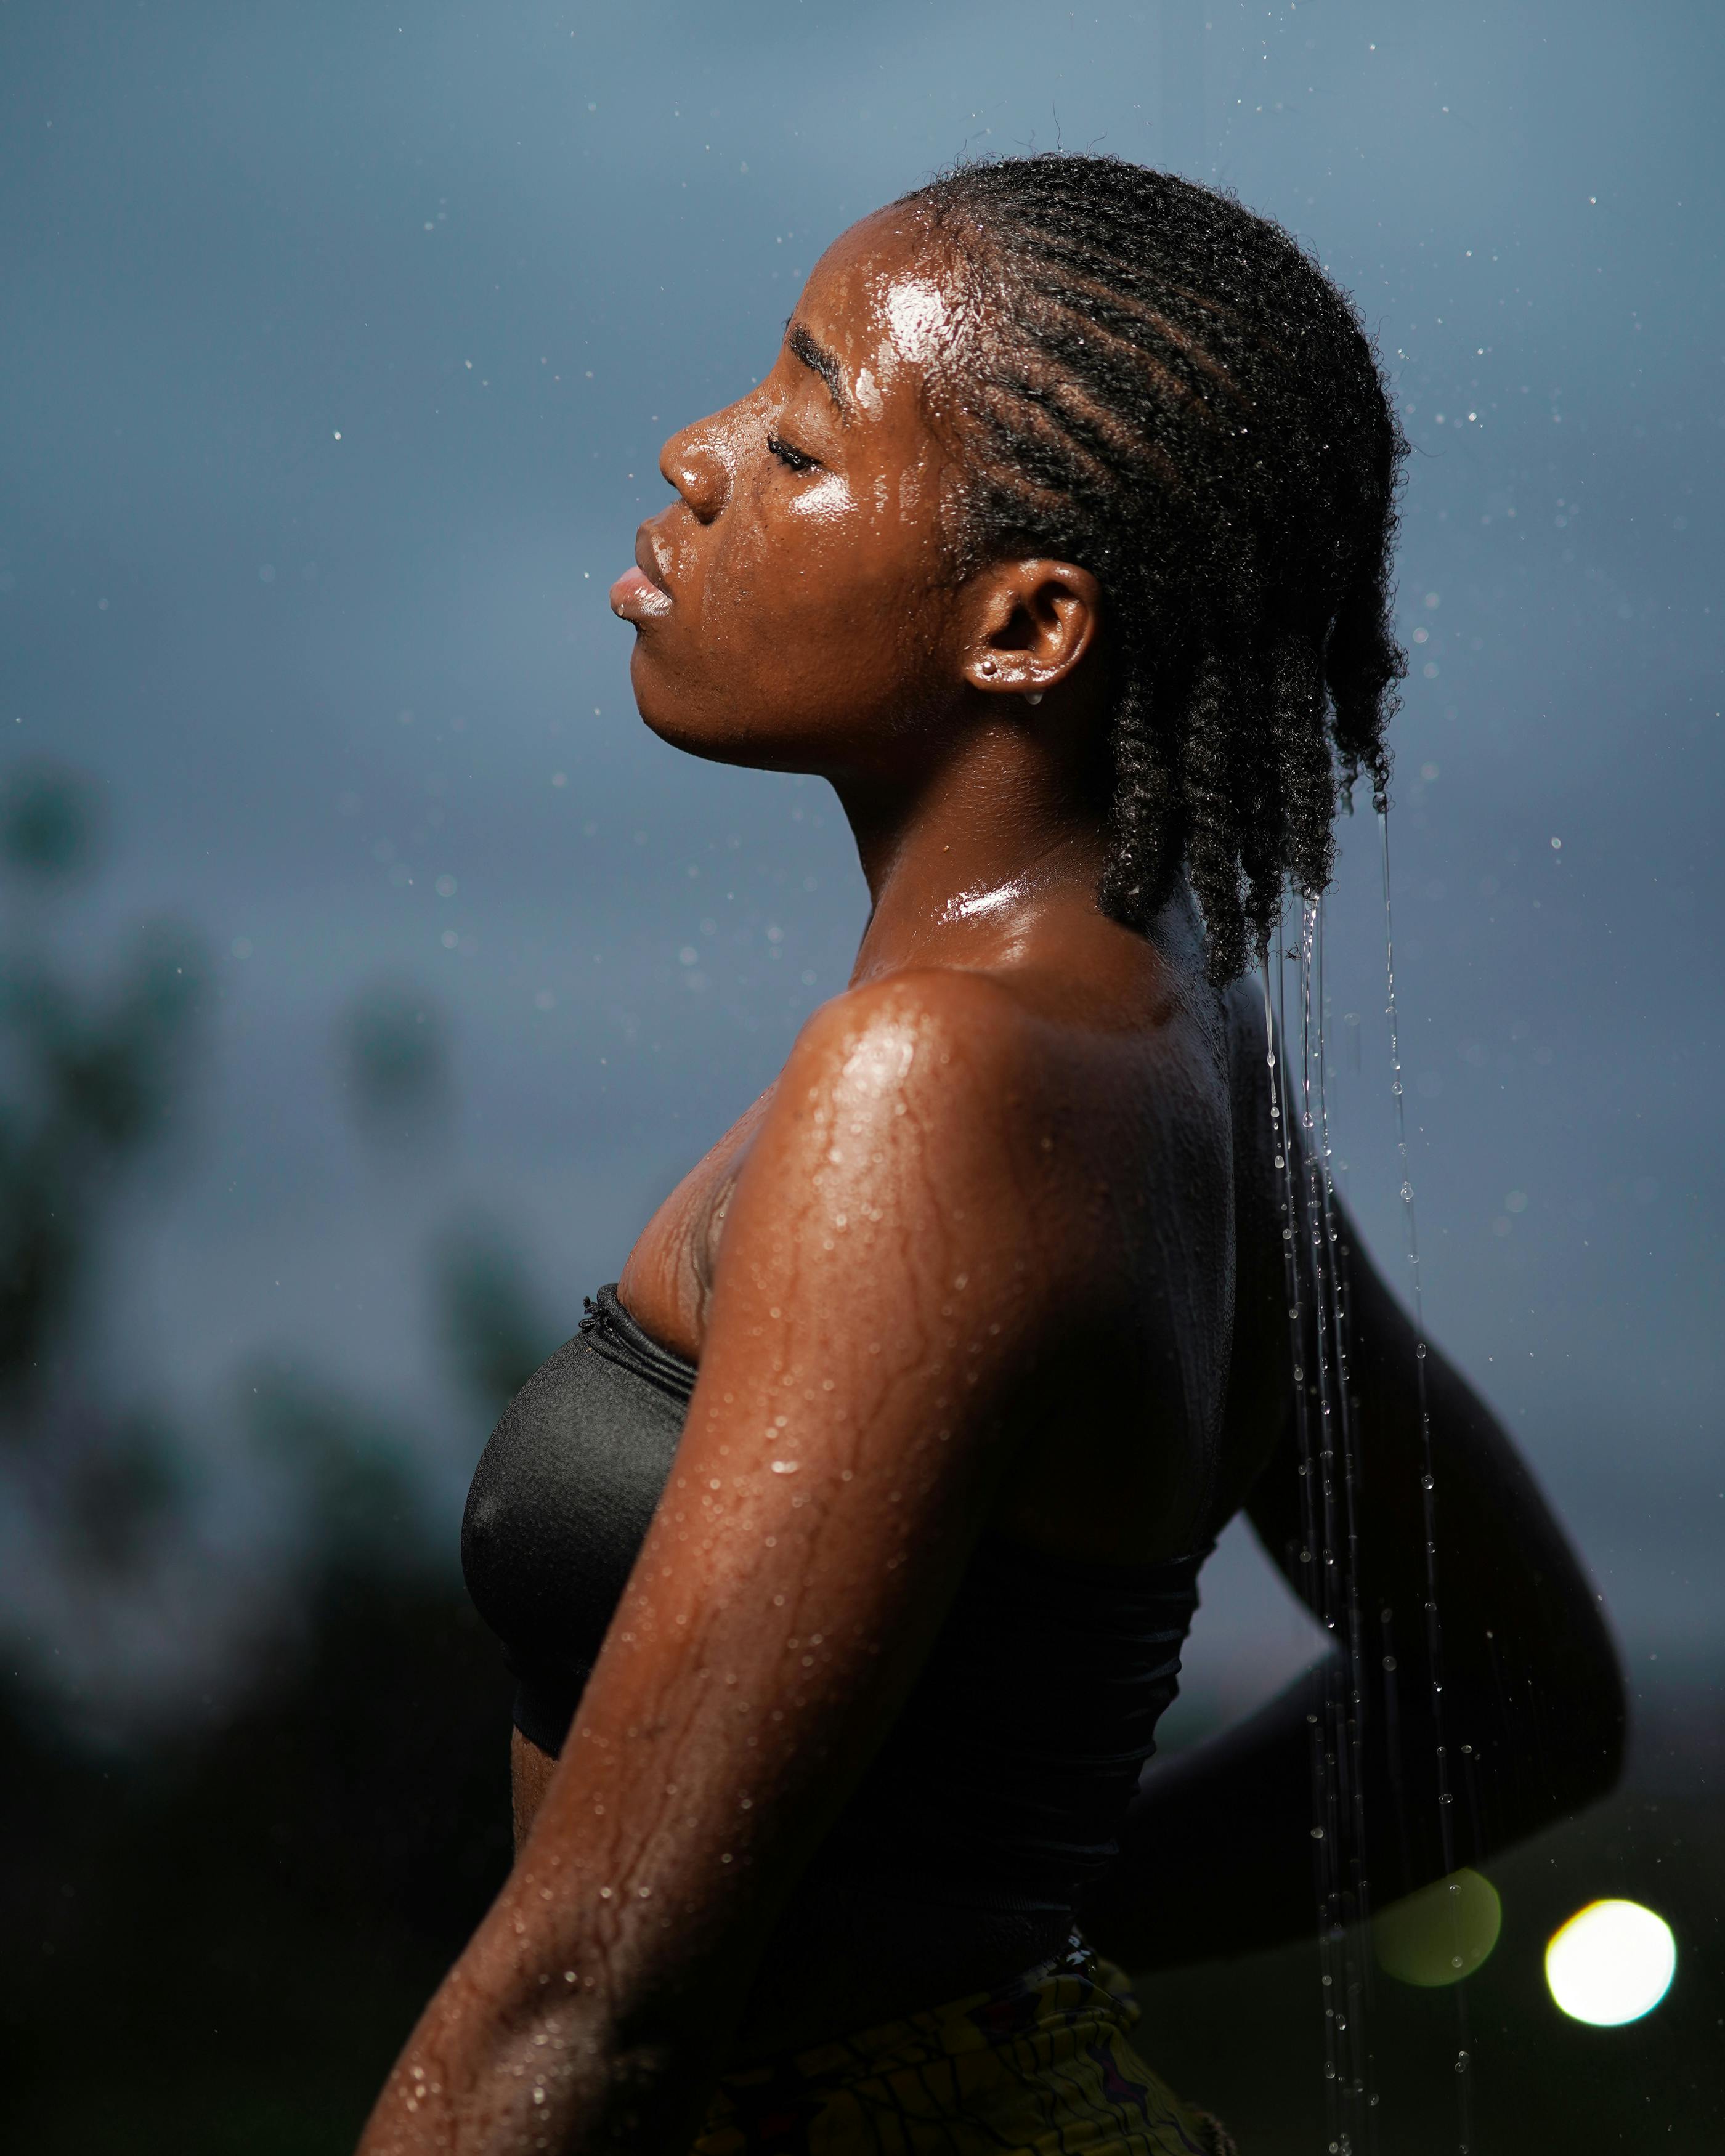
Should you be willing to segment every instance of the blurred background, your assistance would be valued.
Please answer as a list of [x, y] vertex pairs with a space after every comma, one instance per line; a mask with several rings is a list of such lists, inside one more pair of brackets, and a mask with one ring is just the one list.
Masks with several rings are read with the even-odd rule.
[[[820, 785], [685, 763], [640, 728], [604, 592], [661, 489], [659, 442], [759, 377], [807, 268], [845, 223], [965, 152], [1096, 146], [1226, 185], [1306, 238], [1363, 308], [1415, 445], [1404, 511], [1400, 609], [1412, 660], [1394, 792], [1399, 978], [1428, 1321], [1515, 1429], [1603, 1589], [1632, 1676], [1634, 1759], [1616, 1798], [1493, 1866], [1503, 1932], [1467, 1984], [1478, 2150], [1725, 2147], [1725, 1889], [1720, 1121], [1721, 465], [1725, 17], [1702, 4], [1148, 1], [1052, 9], [1026, 0], [637, 0], [634, 5], [8, 0], [0, 26], [0, 2109], [20, 2150], [345, 2150], [396, 2046], [505, 1868], [507, 1678], [461, 1596], [455, 1542], [464, 1486], [498, 1407], [619, 1265], [652, 1204], [773, 1074], [802, 1017], [844, 983], [864, 904], [844, 824]], [[1148, 1984], [1143, 2049], [1260, 2156], [1325, 2144], [1315, 1960], [1294, 1951]], [[1376, 819], [1346, 825], [1327, 959], [1332, 1126], [1363, 1231], [1403, 1273], [1389, 1081]], [[1314, 1655], [1312, 1631], [1237, 1532], [1212, 1563], [1171, 1743], [1249, 1707]], [[1545, 1988], [1544, 1942], [1564, 1917], [1608, 1895], [1643, 1902], [1676, 1933], [1676, 1980], [1653, 2013], [1617, 2029], [1566, 2020]], [[1455, 1995], [1383, 1977], [1373, 2015], [1385, 2152], [1454, 2149]]]

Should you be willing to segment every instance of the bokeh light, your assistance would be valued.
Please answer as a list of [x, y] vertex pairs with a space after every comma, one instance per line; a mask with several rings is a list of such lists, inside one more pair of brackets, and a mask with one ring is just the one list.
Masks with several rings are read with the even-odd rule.
[[1464, 1868], [1389, 1907], [1373, 1919], [1373, 1937], [1376, 1958], [1385, 1973], [1402, 1982], [1426, 1988], [1450, 1984], [1468, 1976], [1485, 1961], [1497, 1943], [1502, 1925], [1502, 1902], [1490, 1881], [1473, 1870]]
[[1676, 1965], [1676, 1943], [1671, 1927], [1651, 1910], [1629, 1900], [1608, 1899], [1594, 1902], [1571, 1917], [1553, 1937], [1546, 1950], [1546, 1979], [1556, 2005], [1569, 2017], [1594, 2026], [1616, 2026], [1642, 2017], [1661, 2002], [1671, 1985]]

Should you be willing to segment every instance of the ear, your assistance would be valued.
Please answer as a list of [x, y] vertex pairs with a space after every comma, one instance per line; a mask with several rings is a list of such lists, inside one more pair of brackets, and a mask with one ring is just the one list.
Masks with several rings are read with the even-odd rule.
[[960, 611], [962, 672], [970, 685], [981, 692], [1019, 694], [1036, 701], [1070, 676], [1090, 650], [1100, 629], [1101, 589], [1092, 572], [1070, 562], [1031, 558], [993, 562], [970, 579]]

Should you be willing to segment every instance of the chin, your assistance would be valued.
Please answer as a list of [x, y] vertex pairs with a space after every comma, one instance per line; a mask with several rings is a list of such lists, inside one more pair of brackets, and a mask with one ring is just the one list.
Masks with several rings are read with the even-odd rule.
[[758, 711], [746, 715], [724, 700], [667, 680], [640, 637], [631, 660], [631, 684], [639, 714], [650, 732], [670, 747], [701, 759], [757, 769], [803, 773], [818, 771], [821, 760], [806, 740], [785, 738], [762, 723]]
[[723, 762], [752, 763], [756, 759], [740, 752], [740, 746], [725, 729], [710, 730], [691, 721], [686, 712], [662, 709], [643, 702], [638, 696], [637, 706], [648, 729], [667, 745], [680, 752], [707, 760]]

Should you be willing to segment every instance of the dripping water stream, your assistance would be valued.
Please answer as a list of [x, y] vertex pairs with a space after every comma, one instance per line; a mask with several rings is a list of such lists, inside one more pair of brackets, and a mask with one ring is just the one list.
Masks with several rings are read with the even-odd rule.
[[[1380, 797], [1377, 803], [1380, 833], [1386, 962], [1386, 1003], [1399, 1184], [1414, 1322], [1417, 1401], [1421, 1443], [1422, 1528], [1425, 1545], [1426, 1642], [1442, 1864], [1449, 1888], [1452, 1958], [1458, 1969], [1463, 1958], [1455, 1848], [1453, 1803], [1445, 1732], [1437, 1548], [1437, 1494], [1428, 1394], [1425, 1338], [1414, 1195], [1411, 1181], [1396, 1001], [1390, 852], [1387, 802]], [[1453, 1984], [1457, 2017], [1456, 2075], [1460, 2156], [1469, 2156], [1472, 2147], [1471, 2058], [1465, 1983]]]
[[1371, 1974], [1363, 1745], [1366, 1686], [1358, 1568], [1356, 1431], [1348, 1383], [1352, 1354], [1347, 1281], [1337, 1223], [1327, 1091], [1322, 903], [1321, 899], [1302, 905], [1300, 948], [1301, 1078], [1301, 1132], [1306, 1201], [1304, 1229], [1313, 1286], [1312, 1322], [1323, 1444], [1321, 1453], [1325, 1529], [1326, 1625], [1337, 1641], [1327, 1684], [1327, 1718], [1334, 1759], [1338, 1826], [1334, 1905], [1329, 1920], [1345, 1980], [1348, 2068], [1343, 2109], [1353, 2108], [1354, 2138], [1368, 2149], [1376, 2148], [1376, 2105], [1369, 2037]]
[[[1365, 1777], [1366, 1720], [1372, 1696], [1359, 1581], [1359, 1448], [1348, 1260], [1337, 1197], [1328, 1111], [1322, 903], [1302, 900], [1296, 940], [1283, 936], [1273, 981], [1267, 946], [1262, 965], [1275, 1165], [1281, 1178], [1282, 1233], [1301, 1501], [1301, 1569], [1307, 1577], [1307, 1599], [1331, 1637], [1318, 1712], [1308, 1717], [1328, 2146], [1336, 2156], [1369, 2156], [1378, 2145], [1370, 2025], [1372, 1979]], [[1399, 1187], [1414, 1307], [1425, 1575], [1425, 1630], [1441, 1861], [1450, 1887], [1452, 1957], [1460, 1969], [1462, 1959], [1451, 1781], [1445, 1732], [1437, 1548], [1437, 1493], [1429, 1404], [1420, 1256], [1400, 1062], [1387, 810], [1380, 800], [1388, 1019]], [[1472, 2149], [1471, 2064], [1465, 1988], [1457, 1983], [1455, 2075], [1459, 2156]], [[1390, 1609], [1381, 1612], [1385, 1671], [1393, 1671]], [[1288, 968], [1297, 967], [1296, 1027], [1289, 1027]], [[1394, 1716], [1394, 1682], [1385, 1683], [1384, 1708]]]
[[1322, 995], [1314, 1002], [1313, 957], [1320, 947], [1321, 916], [1314, 902], [1303, 906], [1298, 950], [1282, 954], [1300, 960], [1300, 1062], [1297, 1128], [1288, 1096], [1285, 967], [1278, 967], [1273, 992], [1266, 949], [1263, 982], [1275, 1164], [1281, 1178], [1282, 1238], [1292, 1363], [1292, 1395], [1301, 1489], [1301, 1568], [1308, 1576], [1307, 1599], [1335, 1643], [1324, 1666], [1320, 1711], [1308, 1717], [1328, 2146], [1338, 2156], [1366, 2156], [1377, 2146], [1368, 2023], [1368, 1979], [1362, 1918], [1368, 1913], [1360, 1740], [1362, 1674], [1353, 1504], [1353, 1417], [1347, 1399], [1348, 1336], [1331, 1189], [1322, 1062]]
[[[1313, 972], [1318, 1024], [1315, 1060], [1318, 1086], [1316, 1158], [1321, 1168], [1322, 1247], [1328, 1265], [1343, 1504], [1347, 1636], [1350, 1680], [1348, 1756], [1351, 1777], [1354, 1920], [1363, 1926], [1372, 1914], [1368, 1871], [1363, 1759], [1368, 1691], [1358, 1561], [1358, 1492], [1360, 1471], [1357, 1412], [1353, 1390], [1353, 1345], [1351, 1294], [1345, 1248], [1339, 1230], [1327, 1105], [1326, 1026], [1328, 1009], [1324, 979], [1324, 915], [1320, 900], [1315, 921]], [[1371, 1961], [1363, 1955], [1364, 1974], [1362, 2009], [1368, 2003]]]
[[[1309, 1404], [1306, 1380], [1304, 1332], [1283, 1066], [1277, 1013], [1281, 972], [1272, 985], [1271, 948], [1267, 942], [1260, 955], [1273, 1158], [1281, 1181], [1281, 1239], [1291, 1361], [1291, 1397], [1301, 1486], [1301, 1547], [1296, 1555], [1302, 1571], [1316, 1564], [1319, 1542], [1314, 1496]], [[1324, 2068], [1327, 2122], [1332, 2143], [1338, 2139], [1337, 2036], [1332, 1995], [1333, 1977], [1326, 1921], [1331, 1873], [1332, 1822], [1324, 1732], [1317, 1716], [1308, 1713], [1310, 1777], [1321, 1982], [1323, 1988]]]

